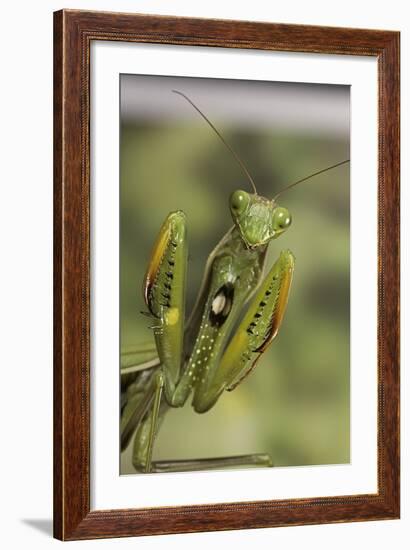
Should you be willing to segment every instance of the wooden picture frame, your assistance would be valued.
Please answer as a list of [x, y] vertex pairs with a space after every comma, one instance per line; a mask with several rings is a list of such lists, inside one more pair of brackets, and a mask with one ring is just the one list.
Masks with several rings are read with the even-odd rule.
[[[62, 10], [54, 14], [54, 385], [54, 537], [64, 540], [237, 529], [398, 518], [400, 506], [399, 445], [399, 109], [399, 32], [387, 31], [152, 16], [132, 14]], [[93, 40], [136, 42], [165, 44], [365, 56], [377, 58], [378, 72], [378, 337], [378, 493], [372, 494], [215, 504], [137, 509], [90, 510], [90, 147], [89, 127], [90, 113], [90, 47]]]

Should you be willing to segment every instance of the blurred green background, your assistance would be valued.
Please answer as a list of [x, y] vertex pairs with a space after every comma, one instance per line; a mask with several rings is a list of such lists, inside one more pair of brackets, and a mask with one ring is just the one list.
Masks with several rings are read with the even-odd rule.
[[[182, 209], [188, 217], [189, 258], [187, 298], [187, 314], [191, 309], [200, 284], [207, 256], [232, 224], [228, 204], [229, 194], [237, 188], [251, 190], [238, 165], [211, 130], [184, 100], [171, 93], [172, 87], [184, 91], [199, 105], [241, 157], [256, 182], [259, 194], [271, 197], [287, 184], [349, 157], [349, 90], [344, 87], [295, 84], [255, 83], [255, 93], [250, 82], [244, 84], [251, 108], [270, 109], [258, 101], [258, 87], [264, 86], [264, 98], [278, 89], [285, 98], [295, 88], [298, 104], [306, 96], [307, 108], [318, 109], [318, 125], [295, 124], [295, 113], [288, 101], [276, 125], [274, 118], [261, 123], [242, 116], [249, 102], [241, 101], [240, 116], [222, 114], [242, 84], [236, 81], [226, 97], [223, 92], [224, 81], [206, 80], [206, 94], [197, 102], [198, 91], [204, 88], [204, 79], [178, 79], [129, 76], [122, 83], [120, 168], [121, 172], [120, 207], [120, 272], [121, 348], [151, 339], [150, 320], [139, 313], [144, 309], [141, 286], [152, 246], [162, 222], [170, 211]], [[287, 311], [281, 331], [252, 374], [233, 392], [223, 394], [213, 409], [204, 415], [195, 414], [188, 401], [184, 408], [169, 410], [156, 440], [154, 459], [181, 459], [265, 452], [270, 454], [276, 466], [314, 465], [350, 462], [349, 319], [350, 312], [349, 257], [349, 165], [328, 172], [300, 185], [281, 196], [279, 203], [290, 209], [294, 221], [288, 232], [270, 245], [267, 267], [271, 265], [282, 248], [291, 248], [296, 258], [295, 274]], [[148, 98], [152, 111], [127, 109], [127, 85], [138, 91], [140, 82], [156, 91]], [[324, 106], [331, 111], [333, 100], [336, 124], [320, 124], [320, 109]], [[131, 446], [121, 455], [121, 474], [132, 473]], [[155, 107], [155, 97], [166, 97], [170, 107]], [[207, 104], [219, 105], [220, 112], [215, 115]], [[286, 124], [286, 108], [292, 121]], [[175, 105], [184, 115], [179, 117]]]

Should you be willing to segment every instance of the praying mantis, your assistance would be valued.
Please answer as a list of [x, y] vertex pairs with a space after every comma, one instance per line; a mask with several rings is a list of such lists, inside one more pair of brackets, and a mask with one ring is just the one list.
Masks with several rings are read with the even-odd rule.
[[281, 190], [271, 199], [258, 195], [254, 181], [243, 162], [204, 113], [184, 93], [173, 90], [192, 106], [212, 129], [235, 158], [250, 184], [252, 193], [239, 189], [233, 192], [228, 200], [233, 225], [209, 255], [197, 299], [189, 319], [185, 322], [185, 299], [188, 261], [187, 222], [185, 214], [181, 211], [171, 212], [163, 223], [154, 245], [143, 282], [143, 293], [148, 315], [152, 320], [154, 344], [130, 350], [123, 350], [121, 354], [121, 449], [125, 450], [133, 441], [132, 462], [136, 471], [145, 473], [158, 472], [193, 471], [243, 466], [272, 466], [272, 458], [266, 453], [187, 460], [153, 461], [153, 449], [158, 430], [168, 410], [172, 408], [183, 407], [191, 396], [195, 412], [204, 413], [210, 410], [226, 391], [233, 391], [253, 370], [278, 333], [284, 318], [294, 272], [295, 258], [290, 250], [283, 250], [269, 271], [264, 275], [267, 251], [270, 242], [278, 238], [288, 230], [292, 221], [290, 211], [277, 203], [278, 197], [284, 192], [308, 179], [349, 162], [345, 160], [316, 172], [289, 185]]

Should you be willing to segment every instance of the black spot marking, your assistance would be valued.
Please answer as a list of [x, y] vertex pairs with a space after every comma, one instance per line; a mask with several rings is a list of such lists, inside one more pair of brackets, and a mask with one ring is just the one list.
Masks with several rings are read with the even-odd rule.
[[[254, 333], [254, 329], [257, 325], [257, 322], [253, 321], [248, 325], [247, 332], [248, 334], [252, 335], [256, 334]], [[260, 318], [260, 315], [259, 316]]]
[[[223, 325], [227, 318], [232, 308], [233, 301], [234, 295], [234, 287], [232, 283], [226, 283], [218, 290], [214, 296], [211, 304], [211, 308], [210, 312], [209, 317], [210, 324], [214, 327], [219, 327]], [[212, 309], [212, 304], [222, 299], [223, 306], [221, 310], [216, 312]]]

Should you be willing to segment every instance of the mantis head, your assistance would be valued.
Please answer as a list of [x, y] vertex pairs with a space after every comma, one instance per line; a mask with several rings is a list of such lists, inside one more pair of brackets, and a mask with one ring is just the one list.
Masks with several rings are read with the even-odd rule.
[[232, 193], [229, 203], [231, 214], [235, 225], [238, 229], [244, 242], [248, 248], [256, 248], [269, 242], [269, 241], [278, 237], [288, 229], [291, 224], [291, 217], [290, 212], [286, 208], [279, 206], [276, 202], [255, 194], [251, 194], [241, 190], [237, 190]]

